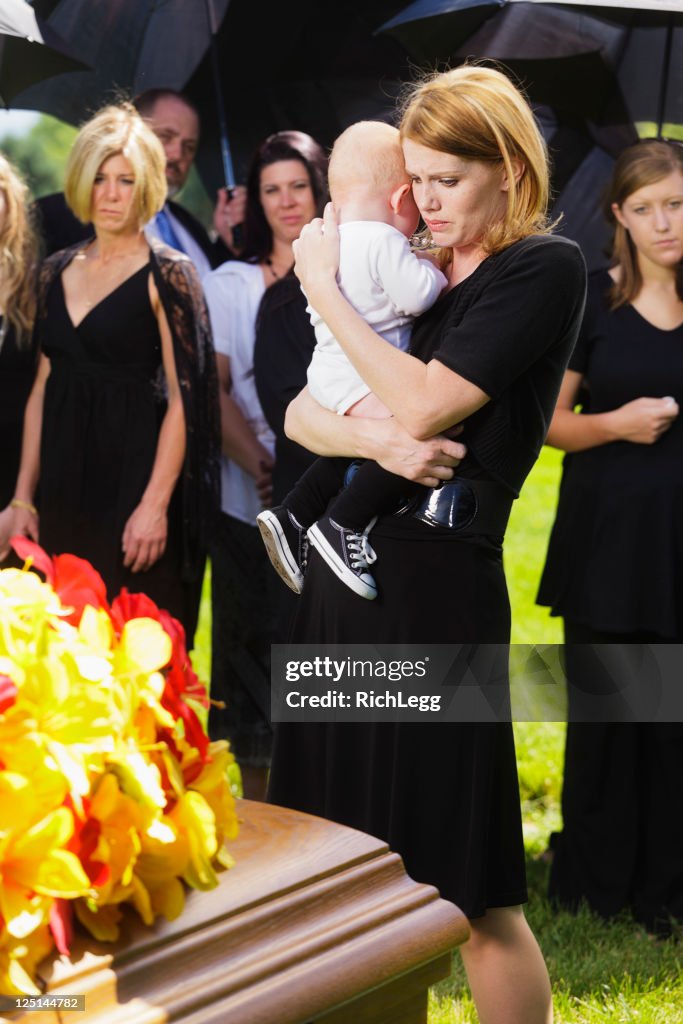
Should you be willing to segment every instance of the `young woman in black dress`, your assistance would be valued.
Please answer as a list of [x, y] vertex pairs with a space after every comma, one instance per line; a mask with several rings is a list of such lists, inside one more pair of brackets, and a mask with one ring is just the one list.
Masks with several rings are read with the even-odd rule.
[[16, 507], [15, 486], [19, 466], [24, 408], [30, 392], [35, 372], [36, 360], [32, 337], [33, 322], [35, 314], [38, 261], [38, 239], [30, 218], [27, 189], [15, 168], [0, 154], [0, 510], [0, 562], [6, 557]]
[[[21, 466], [16, 487], [13, 530], [39, 540], [49, 553], [69, 552], [88, 559], [104, 578], [110, 599], [123, 587], [145, 593], [183, 622], [191, 642], [195, 625], [211, 502], [217, 502], [218, 418], [214, 361], [200, 286], [191, 261], [165, 246], [150, 250], [142, 228], [162, 206], [166, 195], [165, 158], [160, 141], [130, 105], [106, 107], [82, 128], [70, 153], [65, 189], [66, 200], [80, 220], [93, 223], [95, 238], [52, 255], [43, 265], [36, 333], [41, 352], [37, 375], [26, 409]], [[31, 507], [39, 483], [39, 510]]]
[[[380, 596], [368, 607], [311, 557], [293, 637], [298, 642], [379, 643], [508, 643], [509, 607], [502, 561], [502, 541], [510, 505], [541, 448], [583, 309], [586, 272], [577, 246], [550, 234], [545, 217], [548, 189], [546, 150], [529, 106], [507, 78], [495, 70], [466, 66], [434, 77], [415, 89], [400, 123], [405, 157], [418, 207], [449, 276], [449, 289], [416, 324], [410, 355], [385, 345], [346, 302], [335, 281], [338, 250], [334, 213], [304, 229], [296, 247], [297, 269], [311, 304], [320, 312], [360, 374], [395, 416], [387, 421], [365, 421], [341, 417], [317, 407], [305, 390], [288, 410], [288, 433], [320, 454], [373, 458], [389, 470], [432, 488], [446, 479], [441, 491], [425, 493], [435, 506], [478, 508], [459, 528], [426, 523], [417, 515], [383, 516], [372, 531]], [[368, 724], [284, 725], [277, 728], [270, 794], [273, 801], [331, 818], [383, 837], [401, 854], [412, 877], [435, 885], [470, 916], [473, 936], [461, 949], [480, 1019], [485, 1024], [546, 1024], [552, 1016], [550, 988], [543, 959], [521, 911], [527, 894], [512, 724]], [[441, 433], [465, 421], [458, 443]], [[453, 481], [453, 467], [464, 454]]]
[[[611, 267], [591, 274], [584, 323], [563, 383], [548, 442], [567, 451], [559, 504], [538, 600], [564, 618], [566, 665], [570, 687], [570, 720], [566, 743], [562, 834], [555, 836], [550, 891], [563, 904], [574, 907], [584, 898], [596, 912], [609, 917], [628, 907], [650, 929], [667, 929], [670, 916], [683, 919], [683, 819], [674, 809], [683, 804], [683, 725], [624, 721], [631, 705], [608, 696], [627, 678], [610, 679], [609, 658], [595, 656], [591, 644], [621, 644], [624, 669], [630, 662], [646, 688], [649, 682], [641, 644], [683, 642], [683, 429], [678, 416], [683, 391], [683, 147], [660, 140], [647, 140], [625, 150], [617, 160], [605, 207], [615, 231]], [[604, 711], [582, 689], [611, 702]], [[574, 410], [581, 393], [584, 409], [580, 415]]]

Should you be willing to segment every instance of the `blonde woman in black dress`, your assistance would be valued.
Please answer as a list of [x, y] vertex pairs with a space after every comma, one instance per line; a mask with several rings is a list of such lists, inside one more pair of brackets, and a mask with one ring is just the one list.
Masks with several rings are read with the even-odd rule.
[[[111, 600], [122, 587], [145, 593], [184, 623], [190, 644], [196, 621], [209, 524], [218, 500], [218, 412], [215, 366], [205, 306], [196, 272], [188, 258], [164, 245], [149, 246], [142, 229], [163, 204], [166, 194], [165, 159], [160, 140], [130, 105], [106, 107], [82, 128], [70, 153], [64, 194], [77, 218], [94, 226], [94, 239], [51, 255], [42, 268], [36, 335], [41, 354], [36, 378], [26, 409], [21, 465], [16, 488], [13, 530], [39, 541], [50, 554], [68, 552], [87, 558], [103, 576]], [[39, 507], [33, 506], [39, 484]]]
[[[304, 390], [288, 410], [289, 435], [320, 454], [373, 458], [390, 471], [424, 484], [427, 490], [412, 515], [381, 517], [370, 536], [377, 558], [378, 599], [365, 603], [331, 575], [315, 553], [310, 560], [292, 640], [319, 643], [509, 643], [510, 614], [502, 558], [502, 540], [511, 504], [541, 447], [578, 328], [585, 293], [585, 268], [576, 245], [551, 235], [545, 218], [548, 182], [546, 149], [527, 102], [504, 75], [487, 68], [461, 67], [417, 86], [400, 122], [403, 150], [416, 202], [445, 266], [449, 288], [415, 326], [410, 354], [388, 347], [348, 304], [336, 285], [338, 246], [334, 213], [304, 229], [295, 249], [297, 268], [307, 295], [365, 381], [394, 415], [390, 420], [372, 421], [341, 417], [320, 408]], [[473, 934], [461, 951], [482, 1024], [546, 1024], [552, 1017], [550, 987], [543, 959], [521, 909], [527, 893], [512, 724], [367, 724], [281, 725], [276, 732], [270, 796], [274, 802], [316, 813], [380, 836], [403, 856], [408, 872], [418, 880], [433, 883], [470, 916]], [[441, 433], [464, 420], [461, 446]], [[445, 509], [462, 505], [472, 514], [450, 523]], [[438, 521], [426, 524], [427, 505]]]

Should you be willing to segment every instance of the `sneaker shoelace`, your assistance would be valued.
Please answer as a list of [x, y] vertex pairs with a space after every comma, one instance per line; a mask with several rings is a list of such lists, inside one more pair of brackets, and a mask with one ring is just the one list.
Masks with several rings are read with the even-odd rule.
[[368, 539], [369, 534], [376, 522], [376, 516], [366, 528], [362, 534], [353, 532], [349, 532], [347, 540], [347, 546], [350, 558], [351, 568], [357, 571], [367, 569], [369, 565], [376, 561], [377, 556]]
[[305, 531], [301, 531], [303, 535], [300, 538], [300, 569], [302, 573], [305, 573], [307, 568], [308, 555], [309, 551], [309, 542]]

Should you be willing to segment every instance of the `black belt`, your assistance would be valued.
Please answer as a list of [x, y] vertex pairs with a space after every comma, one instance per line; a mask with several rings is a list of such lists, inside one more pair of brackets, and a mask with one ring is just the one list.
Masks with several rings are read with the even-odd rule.
[[397, 515], [410, 515], [431, 526], [445, 527], [466, 535], [503, 535], [507, 525], [514, 497], [507, 489], [492, 481], [464, 479], [456, 477], [437, 488], [421, 489], [417, 496], [399, 511]]

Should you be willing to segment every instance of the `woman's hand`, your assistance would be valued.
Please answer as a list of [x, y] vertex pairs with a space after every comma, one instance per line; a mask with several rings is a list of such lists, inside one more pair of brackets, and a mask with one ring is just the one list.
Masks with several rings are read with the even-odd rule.
[[232, 252], [239, 254], [240, 249], [235, 245], [234, 230], [238, 225], [242, 225], [245, 219], [247, 195], [246, 187], [239, 185], [232, 190], [232, 197], [228, 197], [228, 191], [225, 187], [217, 190], [217, 200], [213, 217], [214, 228], [221, 239]]
[[270, 508], [272, 503], [272, 475], [274, 467], [274, 459], [266, 449], [263, 449], [262, 457], [259, 459], [253, 476], [257, 492], [262, 508]]
[[122, 548], [124, 555], [124, 565], [134, 573], [147, 570], [157, 562], [163, 554], [166, 546], [168, 525], [166, 508], [154, 507], [142, 501], [134, 510], [125, 526], [122, 539]]
[[[453, 477], [455, 470], [466, 454], [466, 446], [445, 435], [439, 435], [424, 441], [415, 440], [395, 419], [372, 420], [371, 434], [378, 448], [373, 458], [387, 471], [428, 487], [434, 487]], [[462, 428], [456, 427], [448, 433], [457, 434]]]
[[644, 444], [654, 444], [672, 425], [679, 414], [679, 406], [673, 397], [655, 398], [641, 397], [623, 405], [610, 413], [610, 426], [615, 439]]
[[28, 508], [9, 505], [0, 513], [0, 562], [6, 557], [9, 551], [9, 541], [12, 536], [17, 535], [25, 536], [37, 543], [39, 539], [39, 521], [37, 513]]
[[7, 556], [10, 549], [10, 539], [17, 534], [28, 537], [38, 543], [38, 516], [27, 509], [16, 508], [9, 505], [0, 512], [0, 564]]
[[327, 203], [323, 218], [316, 218], [302, 228], [299, 238], [293, 244], [293, 251], [295, 259], [294, 270], [310, 304], [320, 312], [325, 296], [332, 289], [337, 290], [336, 277], [339, 267], [339, 238], [338, 223], [332, 203]]

